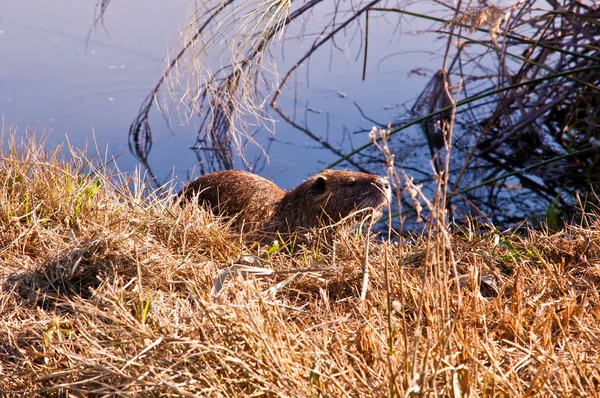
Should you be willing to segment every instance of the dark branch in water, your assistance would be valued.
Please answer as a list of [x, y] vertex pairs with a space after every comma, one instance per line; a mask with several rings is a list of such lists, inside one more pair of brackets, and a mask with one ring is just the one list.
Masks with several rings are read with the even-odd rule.
[[152, 133], [149, 121], [149, 114], [153, 104], [159, 106], [156, 100], [159, 91], [168, 76], [197, 39], [204, 33], [205, 29], [209, 26], [210, 20], [218, 15], [228, 6], [233, 3], [233, 0], [229, 0], [222, 3], [212, 11], [212, 15], [201, 25], [197, 31], [185, 44], [176, 56], [170, 63], [150, 94], [146, 97], [141, 106], [138, 115], [130, 127], [129, 134], [129, 147], [131, 152], [135, 155], [148, 167], [147, 158], [152, 146]]

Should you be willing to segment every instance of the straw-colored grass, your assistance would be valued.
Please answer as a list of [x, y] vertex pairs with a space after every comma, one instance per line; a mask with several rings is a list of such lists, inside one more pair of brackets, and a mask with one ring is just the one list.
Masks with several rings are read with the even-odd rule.
[[[228, 280], [216, 298], [209, 293], [219, 270], [238, 261], [242, 254], [263, 255], [227, 230], [221, 222], [192, 205], [181, 207], [171, 202], [169, 195], [141, 194], [142, 183], [134, 176], [127, 179], [94, 164], [72, 149], [68, 161], [47, 152], [32, 139], [20, 144], [5, 142], [0, 165], [0, 395], [89, 396], [341, 396], [534, 396], [595, 395], [600, 388], [600, 233], [596, 216], [588, 215], [582, 223], [553, 234], [531, 231], [519, 234], [481, 232], [469, 227], [444, 239], [435, 234], [389, 244], [355, 234], [340, 236], [334, 250], [315, 248], [299, 250], [292, 255], [279, 251], [267, 257], [265, 266], [279, 270], [316, 267], [334, 269], [326, 272], [280, 274], [262, 278], [237, 276]], [[365, 260], [369, 263], [370, 279], [366, 300], [360, 301]], [[489, 282], [478, 287], [480, 277]]]

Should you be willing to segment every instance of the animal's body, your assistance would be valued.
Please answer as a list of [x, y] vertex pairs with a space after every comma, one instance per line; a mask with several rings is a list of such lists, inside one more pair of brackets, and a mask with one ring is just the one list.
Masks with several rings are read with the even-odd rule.
[[[390, 202], [391, 192], [389, 182], [384, 178], [371, 174], [342, 170], [327, 170], [309, 178], [295, 188], [288, 191], [282, 189], [272, 182], [255, 174], [238, 170], [226, 170], [207, 174], [189, 183], [178, 195], [188, 200], [197, 199], [199, 204], [216, 214], [227, 217], [236, 217], [234, 224], [241, 227], [246, 231], [258, 232], [264, 236], [273, 236], [278, 233], [285, 234], [334, 224], [360, 210], [371, 210], [374, 218], [380, 218], [384, 207]], [[370, 213], [362, 212], [362, 217]]]

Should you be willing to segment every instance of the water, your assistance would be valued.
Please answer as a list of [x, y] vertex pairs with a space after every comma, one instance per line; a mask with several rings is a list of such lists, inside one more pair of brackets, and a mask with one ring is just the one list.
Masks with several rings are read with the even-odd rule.
[[[82, 0], [56, 1], [4, 1], [0, 9], [0, 45], [3, 61], [0, 65], [0, 111], [6, 127], [14, 125], [21, 134], [27, 129], [45, 132], [47, 145], [54, 146], [69, 140], [76, 147], [97, 145], [103, 153], [107, 146], [110, 155], [118, 158], [116, 163], [122, 171], [132, 171], [139, 162], [128, 150], [128, 129], [142, 102], [162, 74], [165, 65], [163, 60], [169, 49], [177, 41], [179, 31], [187, 22], [190, 9], [187, 0], [164, 1], [152, 0], [115, 1], [110, 4], [103, 28], [93, 26], [95, 9], [92, 2]], [[293, 80], [295, 87], [284, 92], [277, 103], [298, 122], [346, 152], [369, 141], [366, 134], [354, 134], [355, 130], [369, 130], [373, 123], [364, 118], [358, 110], [381, 123], [391, 122], [402, 112], [403, 104], [410, 104], [425, 84], [428, 78], [408, 74], [411, 70], [426, 66], [435, 57], [421, 50], [427, 46], [432, 47], [434, 36], [403, 34], [403, 29], [417, 27], [404, 24], [400, 33], [392, 34], [396, 22], [372, 21], [366, 81], [362, 81], [362, 59], [359, 39], [347, 44], [340, 35], [339, 46], [348, 45], [346, 54], [328, 45], [311, 60], [308, 72], [303, 66]], [[275, 141], [269, 141], [267, 132], [260, 136], [261, 145], [270, 143], [269, 161], [259, 172], [285, 188], [293, 187], [303, 179], [337, 159], [336, 155], [319, 147], [317, 143], [286, 123], [277, 121]], [[166, 181], [174, 175], [177, 180], [188, 181], [196, 165], [196, 155], [189, 149], [195, 141], [195, 124], [181, 124], [176, 116], [171, 115], [171, 127], [155, 109], [152, 118], [154, 144], [148, 161], [159, 180]], [[278, 65], [282, 71], [312, 44], [312, 38], [289, 43], [277, 54]], [[312, 18], [308, 30], [317, 31], [321, 28], [318, 18]], [[251, 147], [248, 153], [249, 159], [261, 152]], [[292, 24], [289, 29], [299, 31], [300, 24]], [[243, 164], [238, 160], [235, 166], [242, 169]]]
[[[185, 19], [184, 9], [185, 1], [162, 2], [157, 1], [117, 2], [110, 9], [105, 21], [106, 32], [96, 28], [87, 39], [94, 20], [94, 6], [88, 1], [67, 1], [49, 2], [36, 0], [29, 2], [3, 2], [0, 14], [0, 45], [3, 61], [0, 67], [0, 112], [4, 119], [4, 127], [15, 126], [20, 133], [35, 128], [38, 133], [45, 132], [47, 145], [59, 145], [68, 138], [73, 145], [90, 147], [94, 140], [103, 152], [107, 145], [110, 154], [119, 157], [117, 163], [121, 170], [132, 171], [138, 162], [128, 151], [127, 138], [128, 128], [142, 101], [162, 73], [162, 61], [171, 41]], [[164, 160], [159, 167], [164, 176], [172, 167], [183, 168], [190, 167], [195, 157], [184, 150], [193, 140], [182, 127], [181, 135], [157, 134], [157, 156]]]

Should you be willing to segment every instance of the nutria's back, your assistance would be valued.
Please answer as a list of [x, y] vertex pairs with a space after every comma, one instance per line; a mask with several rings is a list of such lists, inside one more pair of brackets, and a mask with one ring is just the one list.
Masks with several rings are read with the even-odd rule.
[[273, 236], [279, 233], [285, 234], [315, 227], [331, 225], [359, 210], [370, 209], [375, 219], [379, 218], [384, 207], [388, 204], [391, 197], [390, 183], [385, 179], [375, 175], [344, 170], [328, 170], [311, 177], [295, 188], [286, 192], [273, 183], [255, 174], [237, 170], [226, 170], [205, 175], [188, 184], [178, 195], [188, 200], [196, 197], [201, 205], [212, 210], [216, 214], [228, 217], [236, 216], [236, 226], [246, 225], [245, 231], [253, 230], [265, 236]]
[[197, 198], [199, 204], [205, 208], [211, 210], [216, 215], [227, 217], [236, 217], [234, 224], [238, 226], [244, 225], [245, 230], [256, 230], [265, 220], [270, 219], [278, 203], [283, 197], [286, 192], [272, 182], [255, 174], [240, 170], [225, 170], [207, 174], [191, 182], [178, 193], [177, 197], [184, 197], [187, 201]]

